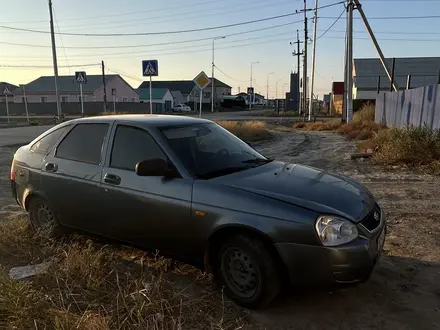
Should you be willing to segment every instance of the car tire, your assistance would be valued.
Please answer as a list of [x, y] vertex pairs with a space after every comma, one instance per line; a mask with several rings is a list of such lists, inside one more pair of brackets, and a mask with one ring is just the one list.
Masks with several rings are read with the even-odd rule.
[[49, 202], [44, 199], [40, 197], [35, 196], [30, 199], [28, 210], [28, 218], [31, 226], [34, 230], [39, 231], [45, 231], [51, 236], [57, 237], [65, 233], [64, 229], [61, 225], [52, 207]]
[[238, 235], [222, 244], [218, 250], [216, 264], [214, 268], [215, 276], [224, 289], [225, 294], [240, 305], [246, 308], [255, 309], [262, 308], [268, 305], [279, 293], [281, 289], [281, 283], [275, 259], [267, 245], [260, 240], [243, 235]]

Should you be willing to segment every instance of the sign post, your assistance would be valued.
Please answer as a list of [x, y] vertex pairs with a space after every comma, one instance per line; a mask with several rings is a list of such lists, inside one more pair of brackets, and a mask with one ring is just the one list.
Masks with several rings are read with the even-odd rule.
[[8, 95], [10, 95], [11, 94], [9, 89], [7, 85], [6, 84], [3, 92], [4, 97], [5, 96], [6, 107], [7, 117], [7, 121], [9, 124], [10, 120], [9, 112], [8, 99]]
[[158, 61], [156, 60], [145, 60], [143, 61], [142, 62], [142, 69], [143, 75], [144, 77], [148, 76], [150, 78], [149, 89], [150, 109], [150, 114], [153, 114], [152, 99], [152, 77], [154, 76], [158, 76]]
[[24, 98], [25, 108], [27, 121], [28, 123], [30, 122], [29, 119], [29, 114], [27, 100], [25, 85], [21, 85], [21, 86], [23, 89]]
[[254, 88], [252, 87], [248, 87], [247, 89], [247, 93], [249, 96], [249, 113], [251, 113], [252, 103], [254, 92]]
[[112, 94], [113, 102], [113, 106], [114, 114], [116, 114], [116, 89], [114, 88], [112, 88]]
[[210, 83], [210, 79], [209, 78], [203, 70], [202, 72], [193, 79], [194, 83], [199, 87], [200, 91], [200, 103], [199, 116], [201, 119], [202, 115], [202, 111], [203, 97], [203, 89], [207, 87]]
[[87, 83], [87, 79], [86, 72], [75, 72], [75, 78], [76, 82], [80, 85], [80, 89], [81, 107], [81, 114], [83, 118], [84, 116], [84, 110], [83, 93], [83, 89], [82, 85]]

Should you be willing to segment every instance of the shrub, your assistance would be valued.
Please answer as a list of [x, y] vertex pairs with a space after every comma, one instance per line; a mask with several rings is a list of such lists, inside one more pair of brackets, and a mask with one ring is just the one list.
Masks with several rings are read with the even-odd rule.
[[355, 113], [354, 114], [354, 121], [375, 121], [375, 105], [369, 102], [365, 104]]
[[247, 121], [243, 122], [233, 121], [220, 121], [217, 123], [241, 139], [246, 141], [253, 142], [265, 140], [269, 139], [273, 136], [266, 128], [265, 123], [260, 121]]

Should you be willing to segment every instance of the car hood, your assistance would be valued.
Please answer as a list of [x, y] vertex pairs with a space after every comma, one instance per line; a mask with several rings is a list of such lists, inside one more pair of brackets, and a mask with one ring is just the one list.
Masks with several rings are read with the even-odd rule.
[[356, 222], [362, 220], [371, 210], [376, 202], [368, 189], [352, 179], [344, 176], [333, 174], [311, 167], [280, 162], [271, 162], [271, 163], [252, 169], [217, 178], [222, 184], [249, 192], [306, 208], [322, 214], [330, 214], [342, 216]]

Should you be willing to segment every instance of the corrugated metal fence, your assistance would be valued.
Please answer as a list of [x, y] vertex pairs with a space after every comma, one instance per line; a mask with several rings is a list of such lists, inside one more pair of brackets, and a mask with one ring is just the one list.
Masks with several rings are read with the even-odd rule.
[[376, 106], [375, 119], [377, 123], [385, 124], [389, 127], [395, 126], [399, 128], [409, 126], [426, 126], [432, 129], [440, 129], [440, 85], [429, 86], [397, 92], [390, 92], [379, 96], [376, 100]]

